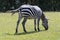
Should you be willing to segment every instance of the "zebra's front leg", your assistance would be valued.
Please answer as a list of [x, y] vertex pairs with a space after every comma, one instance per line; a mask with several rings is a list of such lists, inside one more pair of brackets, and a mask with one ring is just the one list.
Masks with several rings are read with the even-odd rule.
[[25, 24], [27, 20], [27, 17], [24, 17], [24, 19], [22, 23], [23, 28], [24, 32], [27, 32], [25, 28]]
[[40, 17], [39, 19], [38, 17], [37, 22], [37, 27], [38, 31], [40, 31], [39, 26]]
[[37, 31], [36, 28], [36, 19], [34, 19], [34, 27], [35, 31]]

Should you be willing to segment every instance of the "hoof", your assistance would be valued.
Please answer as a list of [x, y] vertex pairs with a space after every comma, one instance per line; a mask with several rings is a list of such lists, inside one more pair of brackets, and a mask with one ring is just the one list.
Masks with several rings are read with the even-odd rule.
[[27, 33], [27, 31], [23, 31], [26, 33]]
[[40, 31], [40, 29], [37, 30]]
[[35, 31], [37, 31], [36, 28]]
[[47, 28], [44, 29], [47, 30], [48, 30], [48, 26]]

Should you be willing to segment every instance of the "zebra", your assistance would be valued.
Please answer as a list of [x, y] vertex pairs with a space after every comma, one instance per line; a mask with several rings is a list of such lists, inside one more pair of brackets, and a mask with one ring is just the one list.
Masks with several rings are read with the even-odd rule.
[[[28, 5], [26, 4], [22, 5], [17, 9], [10, 11], [13, 12], [19, 11], [18, 16], [19, 14], [17, 23], [16, 28], [16, 32], [14, 33], [18, 33], [18, 26], [22, 18], [24, 18], [22, 24], [24, 32], [27, 32], [25, 28], [25, 24], [27, 20], [27, 19], [31, 18], [29, 19], [34, 19], [34, 30], [36, 31], [40, 31], [39, 26], [39, 22], [41, 18], [42, 22], [42, 26], [46, 29], [44, 30], [48, 30], [48, 21], [40, 7], [39, 7], [35, 5]], [[36, 27], [37, 24], [37, 29]], [[14, 12], [13, 14], [15, 14]]]

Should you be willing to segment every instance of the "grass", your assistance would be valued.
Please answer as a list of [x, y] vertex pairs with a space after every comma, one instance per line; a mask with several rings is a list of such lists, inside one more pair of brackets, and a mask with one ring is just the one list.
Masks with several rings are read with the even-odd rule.
[[[48, 31], [44, 31], [36, 32], [34, 31], [34, 27], [33, 22], [34, 24], [33, 19], [28, 20], [30, 19], [28, 19], [27, 23], [26, 21], [26, 29], [28, 33], [24, 33], [22, 26], [22, 24], [20, 22], [18, 33], [17, 35], [14, 35], [16, 26], [16, 24], [18, 17], [17, 19], [18, 15], [17, 13], [12, 16], [11, 17], [11, 12], [10, 14], [8, 13], [0, 13], [0, 40], [60, 40], [60, 12], [44, 12], [46, 16], [49, 20], [48, 19], [49, 23], [49, 30]], [[44, 30], [43, 26], [42, 26], [40, 22], [40, 30]], [[23, 20], [23, 19], [22, 18], [22, 20]], [[21, 20], [21, 22], [22, 22], [22, 21]]]

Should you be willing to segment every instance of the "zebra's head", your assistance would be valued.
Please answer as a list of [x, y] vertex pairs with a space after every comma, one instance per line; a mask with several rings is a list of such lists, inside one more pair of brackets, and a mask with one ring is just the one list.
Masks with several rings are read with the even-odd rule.
[[42, 24], [46, 31], [47, 29], [48, 31], [48, 19], [44, 19], [44, 22], [43, 20]]

